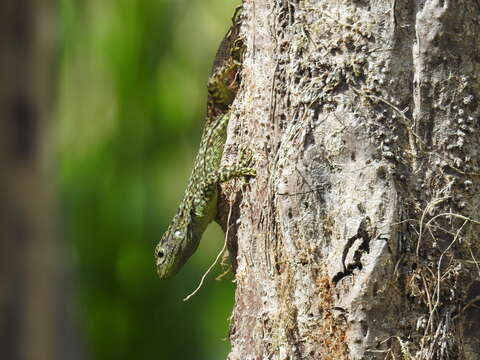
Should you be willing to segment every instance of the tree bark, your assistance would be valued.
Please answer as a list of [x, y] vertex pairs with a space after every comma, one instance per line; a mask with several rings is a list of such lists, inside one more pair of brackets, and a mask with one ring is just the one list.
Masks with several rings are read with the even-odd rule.
[[[231, 246], [236, 267], [236, 301], [232, 320], [230, 360], [277, 359], [480, 359], [480, 212], [480, 148], [477, 141], [480, 134], [480, 41], [480, 2], [472, 0], [375, 1], [359, 0], [295, 0], [245, 1], [243, 34], [247, 45], [240, 90], [234, 105], [224, 162], [233, 162], [237, 148], [248, 147], [253, 151], [258, 175], [241, 193], [240, 217], [228, 235], [239, 241]], [[231, 185], [224, 185], [223, 192], [227, 198], [235, 192]]]
[[56, 248], [52, 230], [52, 182], [48, 175], [50, 171], [46, 135], [49, 125], [52, 85], [51, 71], [53, 43], [52, 28], [53, 20], [51, 2], [47, 0], [38, 1], [28, 0], [1, 0], [0, 5], [0, 173], [0, 351], [2, 359], [52, 360], [57, 358], [56, 348], [60, 343], [55, 330], [57, 324], [64, 324], [63, 319], [56, 324], [58, 309], [56, 288], [57, 279], [55, 253]]

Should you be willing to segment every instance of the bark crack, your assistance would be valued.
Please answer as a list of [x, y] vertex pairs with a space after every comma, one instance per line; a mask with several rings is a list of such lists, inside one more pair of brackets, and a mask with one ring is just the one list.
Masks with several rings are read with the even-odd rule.
[[[361, 222], [359, 226], [356, 234], [348, 239], [346, 244], [343, 249], [342, 258], [343, 271], [338, 272], [332, 279], [332, 282], [336, 285], [339, 281], [345, 277], [353, 274], [355, 269], [362, 270], [363, 266], [361, 260], [361, 256], [365, 253], [370, 253], [370, 242], [373, 237], [374, 233], [374, 229], [372, 228], [371, 221], [369, 217], [365, 217]], [[346, 264], [346, 259], [349, 252], [353, 246], [356, 241], [361, 239], [363, 241], [358, 248], [354, 253], [353, 257], [353, 261]]]

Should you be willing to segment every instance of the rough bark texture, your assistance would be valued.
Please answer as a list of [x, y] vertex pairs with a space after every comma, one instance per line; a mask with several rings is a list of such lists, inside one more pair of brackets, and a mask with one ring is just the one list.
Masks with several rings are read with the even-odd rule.
[[258, 177], [244, 190], [236, 232], [238, 243], [236, 258], [236, 301], [232, 323], [230, 360], [271, 359], [419, 359], [480, 359], [480, 246], [479, 242], [480, 170], [480, 102], [480, 3], [474, 0], [411, 0], [307, 0], [245, 1], [243, 32], [247, 46], [241, 89], [235, 103], [225, 161], [230, 161], [236, 148], [247, 145], [254, 152]]

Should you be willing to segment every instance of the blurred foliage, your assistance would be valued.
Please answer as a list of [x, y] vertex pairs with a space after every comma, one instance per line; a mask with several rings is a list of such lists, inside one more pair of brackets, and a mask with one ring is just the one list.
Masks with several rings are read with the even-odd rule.
[[183, 194], [199, 139], [206, 103], [206, 83], [216, 48], [227, 29], [236, 3], [232, 1], [206, 0], [171, 1], [163, 0], [59, 0], [60, 34], [60, 67], [55, 137], [58, 141], [59, 185], [61, 189], [62, 223], [75, 274], [77, 319], [84, 332], [91, 357], [95, 359], [223, 359], [228, 352], [228, 320], [233, 302], [233, 285], [230, 277], [219, 282], [210, 277], [203, 289], [186, 304], [180, 300], [194, 288], [222, 245], [223, 237], [220, 231], [212, 226], [205, 235], [199, 250], [177, 277], [163, 282], [155, 276], [153, 248], [170, 221]]

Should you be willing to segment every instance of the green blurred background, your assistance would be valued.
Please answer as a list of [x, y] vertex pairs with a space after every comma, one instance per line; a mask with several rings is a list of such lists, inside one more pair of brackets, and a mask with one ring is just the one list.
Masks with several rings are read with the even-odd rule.
[[205, 111], [207, 79], [216, 49], [228, 27], [236, 2], [228, 0], [84, 0], [59, 0], [57, 13], [59, 38], [55, 120], [52, 137], [55, 141], [61, 238], [66, 240], [67, 263], [72, 270], [75, 318], [84, 339], [86, 358], [106, 360], [137, 359], [224, 359], [229, 351], [228, 322], [233, 303], [234, 288], [231, 274], [218, 282], [213, 278], [224, 270], [217, 266], [200, 292], [186, 303], [181, 300], [197, 286], [202, 275], [222, 247], [223, 236], [217, 225], [210, 226], [197, 253], [177, 276], [161, 282], [155, 275], [153, 255], [154, 246], [166, 228], [182, 197], [198, 144]]

